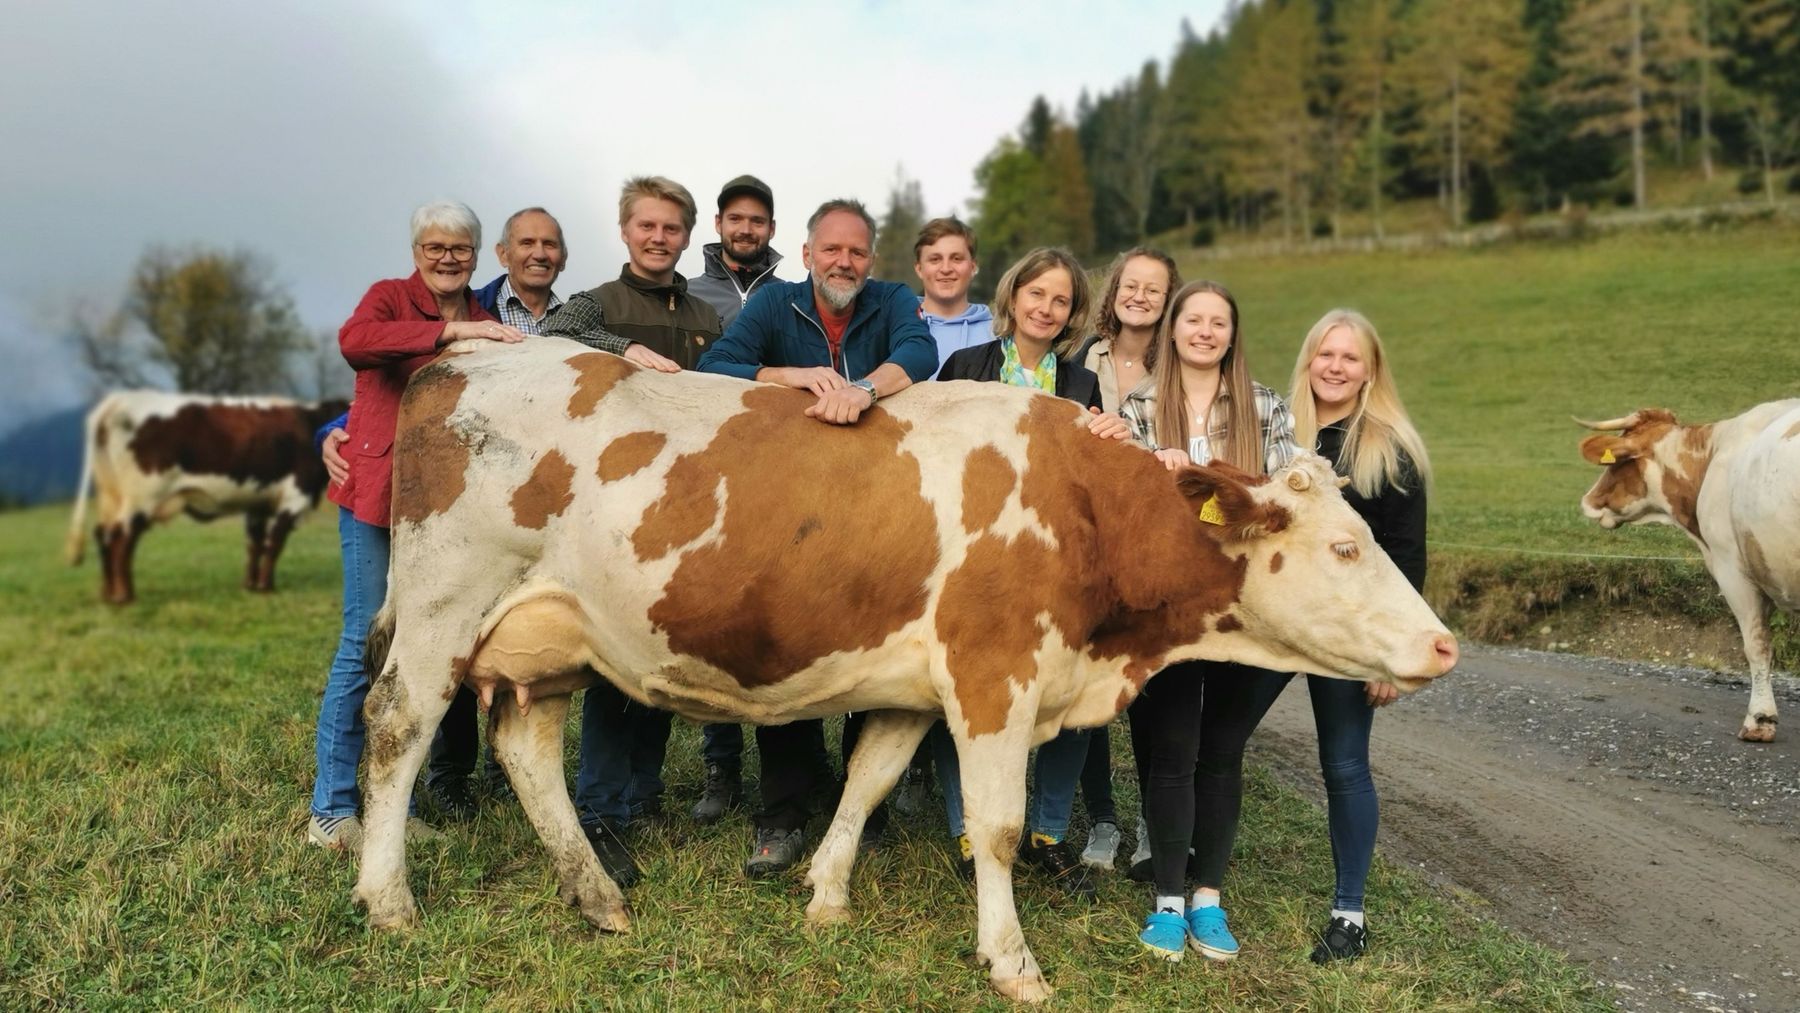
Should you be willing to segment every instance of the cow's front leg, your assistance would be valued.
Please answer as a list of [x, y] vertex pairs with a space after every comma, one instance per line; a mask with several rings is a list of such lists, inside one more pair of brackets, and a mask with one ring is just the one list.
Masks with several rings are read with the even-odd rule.
[[1716, 574], [1717, 581], [1739, 627], [1751, 681], [1751, 693], [1747, 712], [1737, 737], [1745, 741], [1770, 742], [1775, 738], [1778, 716], [1772, 684], [1772, 646], [1769, 625], [1770, 601], [1751, 580], [1732, 567], [1729, 573]]
[[263, 590], [261, 580], [266, 546], [269, 514], [262, 510], [251, 510], [245, 517], [247, 561], [243, 587], [250, 591]]
[[973, 849], [978, 907], [978, 959], [989, 966], [992, 986], [1011, 999], [1034, 1002], [1047, 998], [1052, 993], [1022, 935], [1013, 895], [1012, 868], [1023, 835], [1026, 797], [1026, 769], [1036, 708], [1034, 695], [1020, 695], [1000, 730], [970, 735], [968, 723], [958, 715], [948, 719], [957, 748], [961, 774], [966, 829]]
[[568, 694], [532, 699], [529, 710], [522, 713], [511, 693], [495, 699], [494, 749], [525, 812], [550, 855], [558, 877], [561, 899], [578, 907], [589, 922], [604, 931], [621, 932], [628, 930], [631, 919], [621, 890], [605, 872], [580, 827], [578, 816], [568, 793], [562, 761], [563, 729], [571, 698]]
[[813, 925], [837, 922], [849, 919], [848, 894], [849, 879], [863, 828], [872, 810], [887, 797], [937, 715], [896, 709], [870, 712], [848, 766], [845, 786], [835, 816], [812, 860], [807, 877], [815, 892], [806, 912]]
[[364, 752], [368, 769], [364, 800], [364, 837], [358, 879], [352, 899], [366, 908], [373, 928], [399, 928], [413, 923], [417, 911], [407, 879], [405, 859], [405, 831], [412, 786], [428, 750], [432, 733], [447, 708], [452, 682], [447, 659], [441, 666], [439, 678], [409, 679], [409, 674], [419, 668], [419, 663], [401, 664], [409, 655], [397, 644], [370, 689], [364, 708], [367, 732]]

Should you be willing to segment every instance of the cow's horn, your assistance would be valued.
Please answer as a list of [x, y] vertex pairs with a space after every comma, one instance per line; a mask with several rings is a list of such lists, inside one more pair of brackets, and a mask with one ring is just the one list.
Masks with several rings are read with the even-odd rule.
[[1621, 431], [1629, 429], [1639, 421], [1640, 412], [1633, 412], [1632, 414], [1622, 418], [1605, 421], [1588, 421], [1571, 415], [1572, 420], [1577, 424], [1588, 429], [1598, 431]]

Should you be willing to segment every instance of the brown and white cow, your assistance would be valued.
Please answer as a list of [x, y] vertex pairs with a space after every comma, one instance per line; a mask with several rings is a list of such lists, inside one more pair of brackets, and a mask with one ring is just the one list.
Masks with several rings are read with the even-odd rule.
[[558, 870], [562, 894], [602, 929], [627, 929], [625, 901], [585, 843], [564, 783], [560, 741], [570, 694], [602, 673], [633, 698], [702, 721], [773, 722], [869, 710], [836, 816], [809, 866], [814, 923], [847, 918], [850, 867], [867, 813], [888, 792], [931, 723], [945, 715], [962, 759], [963, 790], [977, 867], [978, 951], [1002, 993], [1031, 1000], [1050, 993], [1020, 932], [1009, 875], [1023, 824], [1028, 749], [1067, 728], [1111, 720], [1167, 662], [1201, 657], [1393, 682], [1410, 691], [1454, 666], [1456, 643], [1373, 540], [1315, 456], [1258, 485], [1223, 470], [1187, 469], [1173, 477], [1145, 450], [1090, 436], [1074, 403], [1001, 385], [952, 382], [917, 385], [846, 428], [805, 418], [806, 392], [705, 374], [658, 375], [613, 356], [549, 340], [454, 349], [414, 377], [403, 401], [396, 445], [390, 596], [371, 636], [366, 837], [355, 895], [377, 927], [407, 924], [416, 913], [404, 866], [405, 803], [434, 726], [459, 682], [471, 684], [497, 710], [496, 748]]
[[290, 531], [300, 517], [316, 506], [328, 480], [312, 438], [316, 429], [345, 410], [345, 401], [307, 403], [278, 398], [217, 397], [149, 391], [122, 391], [108, 394], [87, 416], [84, 463], [65, 551], [71, 565], [81, 564], [85, 542], [84, 519], [90, 487], [98, 494], [95, 534], [102, 565], [102, 596], [108, 603], [125, 604], [134, 600], [133, 553], [143, 531], [182, 512], [202, 522], [231, 513], [246, 513], [248, 556], [244, 587], [259, 591], [273, 591], [275, 566]]
[[1771, 682], [1772, 650], [1768, 620], [1771, 606], [1800, 614], [1800, 398], [1761, 404], [1731, 419], [1700, 425], [1681, 425], [1671, 411], [1648, 408], [1616, 420], [1577, 423], [1591, 429], [1620, 435], [1590, 435], [1580, 444], [1584, 459], [1607, 468], [1581, 501], [1584, 513], [1609, 529], [1628, 523], [1665, 523], [1680, 527], [1697, 545], [1738, 624], [1751, 677], [1751, 698], [1738, 736], [1746, 741], [1773, 742], [1777, 725], [1777, 707]]

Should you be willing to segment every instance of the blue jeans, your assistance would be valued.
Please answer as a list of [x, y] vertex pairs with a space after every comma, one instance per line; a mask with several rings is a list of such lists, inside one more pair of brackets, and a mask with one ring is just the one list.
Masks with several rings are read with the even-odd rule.
[[339, 528], [344, 584], [342, 630], [321, 703], [316, 732], [316, 773], [311, 806], [312, 815], [323, 819], [356, 815], [359, 799], [357, 773], [365, 737], [362, 707], [370, 687], [370, 675], [364, 667], [364, 651], [369, 625], [385, 600], [390, 545], [388, 529], [357, 521], [350, 510], [340, 507]]
[[603, 821], [622, 826], [629, 822], [633, 807], [660, 800], [665, 788], [661, 776], [671, 725], [671, 713], [637, 704], [611, 683], [603, 679], [584, 691], [578, 770], [574, 800], [582, 822]]
[[1336, 872], [1334, 909], [1363, 911], [1365, 886], [1372, 860], [1379, 822], [1378, 799], [1369, 768], [1369, 747], [1374, 708], [1368, 704], [1363, 683], [1308, 675], [1308, 687], [1317, 733], [1322, 775], [1326, 789], [1329, 833]]
[[[1037, 749], [1035, 794], [1028, 804], [1027, 830], [1061, 841], [1066, 837], [1078, 784], [1085, 764], [1091, 729], [1066, 729]], [[965, 831], [960, 778], [960, 767], [953, 738], [940, 721], [929, 734], [940, 785], [944, 796], [947, 821], [952, 837], [961, 836]]]

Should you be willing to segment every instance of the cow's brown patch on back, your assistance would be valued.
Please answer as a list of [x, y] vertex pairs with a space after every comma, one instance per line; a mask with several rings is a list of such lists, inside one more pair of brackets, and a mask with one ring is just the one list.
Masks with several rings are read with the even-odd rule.
[[[832, 653], [872, 649], [924, 613], [930, 576], [939, 558], [936, 514], [921, 493], [919, 462], [899, 447], [908, 427], [880, 408], [846, 427], [829, 426], [802, 414], [814, 398], [804, 392], [763, 385], [743, 393], [744, 411], [727, 419], [705, 449], [676, 458], [664, 497], [652, 506], [632, 538], [641, 558], [656, 558], [710, 527], [719, 510], [715, 491], [722, 482], [725, 492], [720, 539], [686, 552], [648, 617], [668, 638], [671, 650], [713, 663], [748, 688], [776, 683]], [[682, 503], [691, 497], [705, 502], [692, 508]]]
[[597, 475], [602, 482], [616, 481], [632, 474], [647, 466], [660, 452], [666, 443], [666, 435], [651, 431], [640, 431], [627, 434], [611, 441], [601, 454], [598, 462]]
[[969, 534], [982, 532], [995, 522], [1016, 484], [1016, 474], [1011, 464], [995, 446], [988, 444], [980, 447], [971, 452], [964, 466], [962, 485], [962, 524]]
[[559, 452], [553, 449], [539, 459], [528, 479], [514, 491], [511, 502], [515, 522], [522, 527], [541, 531], [551, 517], [559, 516], [573, 500], [572, 483], [575, 467]]
[[594, 351], [578, 354], [564, 361], [577, 372], [574, 391], [568, 404], [567, 413], [571, 419], [591, 416], [599, 403], [615, 385], [636, 371], [638, 367], [619, 356], [603, 352]]
[[954, 689], [971, 737], [1003, 730], [1013, 701], [1012, 686], [1024, 689], [1037, 677], [1036, 655], [1047, 634], [1039, 615], [1048, 610], [1050, 624], [1063, 629], [1072, 647], [1080, 644], [1067, 630], [1081, 623], [1064, 594], [1071, 575], [1064, 570], [1050, 546], [1036, 535], [1026, 531], [1010, 539], [987, 533], [971, 541], [965, 561], [947, 576], [936, 614], [936, 629], [947, 650], [947, 663]]
[[[142, 420], [127, 446], [142, 471], [152, 474], [172, 470], [191, 475], [220, 475], [237, 482], [270, 485], [292, 476], [309, 495], [322, 490], [327, 482], [322, 463], [313, 445], [307, 405], [185, 404], [172, 415], [154, 415]], [[100, 446], [104, 448], [108, 426], [97, 427]]]
[[1278, 551], [1272, 554], [1269, 563], [1269, 572], [1272, 574], [1278, 574], [1282, 568], [1284, 561], [1282, 553]]
[[394, 449], [392, 513], [394, 523], [417, 522], [453, 506], [465, 489], [470, 450], [449, 422], [467, 386], [467, 376], [436, 361], [413, 374], [402, 401]]

